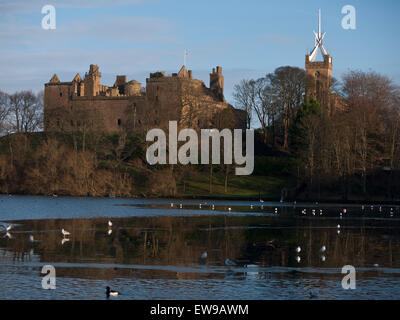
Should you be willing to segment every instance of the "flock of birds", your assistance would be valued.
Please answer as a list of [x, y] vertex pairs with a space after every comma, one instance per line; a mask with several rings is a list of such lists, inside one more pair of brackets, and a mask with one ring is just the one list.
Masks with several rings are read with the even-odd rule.
[[[301, 215], [306, 216], [310, 211], [312, 216], [322, 216], [325, 214], [324, 210], [320, 208], [318, 209], [312, 208], [309, 212], [307, 208], [303, 208], [301, 211]], [[340, 219], [342, 219], [343, 218], [343, 214], [347, 214], [347, 210], [345, 207], [339, 214]], [[389, 215], [390, 217], [394, 217], [394, 211], [395, 211], [393, 207], [391, 207], [389, 211]], [[260, 199], [259, 201], [262, 205], [260, 207], [262, 211], [264, 208], [264, 200]], [[383, 210], [382, 206], [378, 206], [378, 214], [382, 214]], [[362, 205], [361, 208], [361, 212], [364, 213], [366, 209], [366, 205]], [[370, 212], [374, 212], [375, 207], [372, 204], [370, 207]], [[215, 205], [213, 204], [212, 204], [208, 207], [212, 210], [215, 210]], [[278, 215], [278, 209], [276, 206], [274, 209], [274, 213]], [[207, 204], [208, 203], [203, 204], [199, 203], [199, 209], [202, 209], [202, 206]], [[175, 204], [174, 203], [170, 203], [170, 208], [174, 208]], [[227, 211], [231, 212], [232, 211], [232, 207], [227, 207]], [[180, 203], [179, 206], [180, 209], [183, 209], [184, 207], [182, 203]], [[254, 209], [254, 205], [252, 204], [251, 203], [250, 208], [252, 210]], [[297, 205], [296, 201], [293, 202], [294, 207]], [[318, 201], [314, 204], [318, 205]], [[399, 211], [399, 208], [397, 208], [397, 211]]]
[[[14, 227], [11, 223], [10, 225], [0, 225], [1, 230], [6, 234], [2, 237], [5, 237], [11, 239], [13, 238], [10, 232], [13, 228]], [[71, 235], [71, 233], [63, 228], [61, 229], [61, 233], [63, 236], [63, 238], [61, 242], [62, 246], [65, 242], [67, 242], [71, 240], [67, 237]], [[121, 294], [120, 292], [113, 290], [112, 290], [107, 285], [106, 290], [106, 295], [108, 299], [111, 296], [117, 296]], [[108, 224], [108, 229], [107, 234], [111, 236], [113, 223], [109, 220], [107, 226]], [[33, 235], [29, 235], [29, 242], [33, 243], [38, 241], [39, 240], [35, 240]]]
[[[2, 227], [5, 234], [6, 235], [2, 236], [7, 238], [12, 239], [12, 236], [10, 232], [14, 227], [11, 223], [10, 225], [0, 225]], [[63, 228], [61, 230], [63, 237], [61, 241], [62, 246], [66, 242], [71, 241], [68, 237], [72, 234]], [[120, 292], [111, 289], [107, 285], [106, 290], [106, 295], [108, 299], [111, 296], [116, 296], [120, 295]], [[299, 264], [301, 262], [301, 258], [300, 254], [302, 250], [300, 246], [297, 246], [295, 250], [296, 254], [296, 260]], [[321, 256], [320, 257], [323, 263], [326, 259], [324, 254], [327, 250], [324, 244], [320, 249]], [[319, 209], [319, 211], [316, 209], [311, 209], [311, 214], [314, 216], [318, 215], [321, 216], [323, 215], [323, 209]], [[238, 264], [228, 258], [226, 258], [224, 262], [226, 266], [235, 266]], [[112, 234], [112, 228], [113, 224], [110, 219], [107, 224], [108, 227], [107, 234], [110, 235]], [[208, 256], [207, 251], [204, 251], [199, 258], [204, 261]], [[340, 219], [342, 219], [343, 215], [347, 213], [347, 209], [343, 209], [339, 214]], [[38, 241], [34, 239], [33, 235], [30, 235], [28, 241], [32, 243]], [[336, 228], [337, 230], [337, 234], [340, 234], [341, 225], [339, 223]], [[393, 217], [394, 216], [394, 212], [393, 208], [390, 208], [390, 216]], [[302, 215], [307, 215], [307, 209], [302, 209]], [[213, 210], [215, 210], [215, 205], [213, 204], [209, 207]], [[180, 203], [178, 208], [183, 209], [183, 205], [184, 204]], [[380, 206], [378, 210], [380, 214], [382, 212], [382, 207]], [[361, 209], [364, 213], [365, 207], [366, 206], [362, 205]], [[278, 208], [276, 207], [274, 211], [276, 215], [278, 212]], [[226, 209], [231, 212], [233, 208], [229, 207]], [[374, 210], [374, 206], [370, 206], [370, 210], [373, 211]], [[250, 209], [254, 209], [254, 205], [250, 205]], [[264, 200], [260, 199], [260, 203], [264, 203]], [[171, 203], [171, 208], [173, 208], [175, 204]], [[202, 204], [199, 204], [199, 208], [202, 209]], [[263, 205], [261, 205], [261, 209], [263, 209]], [[315, 294], [310, 294], [311, 297]], [[293, 203], [296, 205], [296, 202]]]
[[[0, 225], [0, 231], [2, 231], [5, 233], [3, 237], [4, 238], [12, 239], [13, 237], [10, 231], [14, 228], [14, 225], [10, 224], [11, 225], [6, 225], [2, 224], [4, 225]], [[61, 243], [62, 245], [71, 240], [67, 237], [71, 235], [71, 233], [63, 228], [61, 229], [61, 233], [63, 236], [63, 240], [62, 238]], [[112, 228], [113, 224], [109, 219], [108, 224], [108, 229], [107, 234], [110, 235], [112, 234]], [[29, 235], [29, 242], [33, 243], [38, 241], [39, 240], [35, 240], [33, 235]]]
[[[211, 210], [215, 210], [215, 205], [213, 204], [210, 205]], [[174, 203], [170, 203], [170, 207], [173, 208], [174, 208], [175, 204]], [[181, 209], [183, 209], [183, 205], [181, 202], [179, 205], [180, 210]], [[230, 212], [233, 210], [231, 209], [233, 208], [229, 207], [226, 209]], [[200, 202], [199, 207], [199, 209], [202, 209], [202, 205]], [[254, 209], [254, 206], [252, 205], [250, 205], [250, 209]], [[278, 208], [275, 208], [275, 213], [279, 212], [278, 211]], [[260, 203], [264, 203], [264, 200], [260, 199]], [[263, 209], [263, 205], [261, 205], [261, 209]], [[282, 199], [281, 202], [283, 202]]]

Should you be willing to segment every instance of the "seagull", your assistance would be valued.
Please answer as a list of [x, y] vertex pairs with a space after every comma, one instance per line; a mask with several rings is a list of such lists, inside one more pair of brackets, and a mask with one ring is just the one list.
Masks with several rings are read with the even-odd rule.
[[299, 255], [298, 257], [297, 255], [296, 260], [299, 264], [301, 260], [300, 256]]
[[33, 235], [30, 235], [29, 237], [29, 241], [32, 242], [34, 242], [34, 238]]
[[264, 203], [264, 200], [260, 199], [260, 203]]
[[182, 209], [182, 204], [180, 204], [180, 208]]
[[338, 224], [337, 227], [339, 230], [341, 228], [340, 224]]
[[215, 206], [214, 208], [214, 203], [212, 206], [212, 210], [214, 210]]
[[201, 209], [201, 204], [199, 204], [199, 208]]
[[250, 208], [253, 209], [253, 205], [251, 205]]
[[110, 235], [112, 234], [112, 229], [108, 229], [108, 230], [107, 234]]
[[173, 207], [173, 203], [171, 203], [170, 206]]
[[229, 211], [233, 210], [229, 207], [228, 210]]
[[206, 251], [202, 253], [200, 258], [202, 259], [206, 259], [207, 257], [207, 252]]
[[111, 225], [113, 225], [111, 221], [109, 220], [108, 222], [108, 226], [111, 227], [113, 226]]
[[106, 292], [107, 298], [110, 296], [118, 296], [120, 293], [117, 291], [111, 290], [110, 287], [107, 286], [106, 288]]
[[227, 258], [226, 257], [225, 263], [226, 265], [231, 266], [236, 266], [236, 263], [231, 260]]
[[326, 251], [326, 247], [327, 246], [323, 245], [320, 250], [320, 252], [325, 252]]
[[67, 230], [62, 229], [62, 231], [61, 231], [64, 236], [64, 237], [70, 235], [70, 232], [66, 231]]
[[320, 255], [322, 256], [320, 257], [322, 262], [325, 262], [326, 258], [324, 255]]
[[301, 252], [301, 247], [299, 246], [296, 248], [296, 252], [299, 253]]
[[71, 240], [67, 238], [63, 238], [61, 242], [62, 246], [65, 242], [67, 242]]

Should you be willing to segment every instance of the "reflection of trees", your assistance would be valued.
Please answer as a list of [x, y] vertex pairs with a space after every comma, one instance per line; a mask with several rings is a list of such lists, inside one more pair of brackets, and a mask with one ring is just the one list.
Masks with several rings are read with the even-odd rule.
[[[357, 267], [370, 267], [375, 263], [391, 267], [400, 265], [400, 241], [394, 230], [381, 231], [368, 228], [367, 222], [359, 228], [348, 229], [344, 228], [339, 236], [331, 220], [281, 220], [265, 217], [203, 216], [199, 217], [169, 217], [113, 219], [114, 227], [111, 236], [106, 235], [107, 229], [106, 219], [83, 219], [27, 221], [18, 229], [44, 231], [34, 233], [35, 239], [41, 241], [33, 244], [28, 242], [29, 233], [14, 233], [12, 240], [0, 238], [0, 246], [12, 252], [16, 261], [29, 260], [28, 253], [32, 247], [36, 255], [40, 256], [40, 262], [52, 262], [87, 263], [88, 268], [73, 268], [78, 274], [74, 275], [66, 268], [61, 268], [60, 276], [65, 275], [102, 278], [111, 278], [118, 275], [134, 276], [135, 271], [131, 269], [121, 271], [110, 268], [90, 268], [90, 263], [105, 264], [121, 264], [157, 266], [198, 266], [200, 262], [200, 254], [207, 249], [208, 254], [207, 265], [223, 265], [226, 258], [236, 261], [239, 266], [246, 264], [255, 264], [261, 266], [308, 266], [330, 268], [340, 268], [347, 264]], [[71, 232], [71, 241], [61, 246], [61, 227]], [[298, 244], [302, 248], [300, 265], [295, 260], [295, 249]], [[327, 248], [325, 263], [320, 260], [320, 249], [324, 244]], [[180, 278], [191, 277], [205, 277], [205, 274], [188, 275], [179, 273], [174, 275]], [[242, 226], [259, 226], [268, 225], [264, 228], [249, 229]]]

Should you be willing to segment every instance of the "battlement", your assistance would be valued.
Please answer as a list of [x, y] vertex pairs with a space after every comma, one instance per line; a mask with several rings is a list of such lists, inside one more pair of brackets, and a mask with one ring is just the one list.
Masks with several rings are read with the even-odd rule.
[[333, 61], [332, 62], [332, 57], [329, 55], [325, 55], [324, 57], [324, 61], [310, 61], [310, 55], [306, 55], [305, 60], [306, 58], [305, 62], [306, 68], [311, 68], [315, 69], [322, 68], [327, 68], [332, 69]]
[[150, 73], [150, 78], [160, 78], [165, 77], [165, 73], [167, 72], [163, 71], [161, 72]]

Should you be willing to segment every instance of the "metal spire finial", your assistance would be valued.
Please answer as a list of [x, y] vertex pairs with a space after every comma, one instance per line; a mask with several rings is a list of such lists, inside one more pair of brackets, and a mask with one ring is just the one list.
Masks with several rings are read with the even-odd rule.
[[315, 61], [319, 48], [321, 51], [323, 56], [329, 55], [328, 54], [323, 45], [323, 40], [326, 33], [322, 33], [321, 24], [321, 9], [319, 9], [318, 20], [318, 32], [317, 34], [314, 30], [315, 40], [315, 46], [309, 57], [309, 59], [312, 63], [313, 62]]

